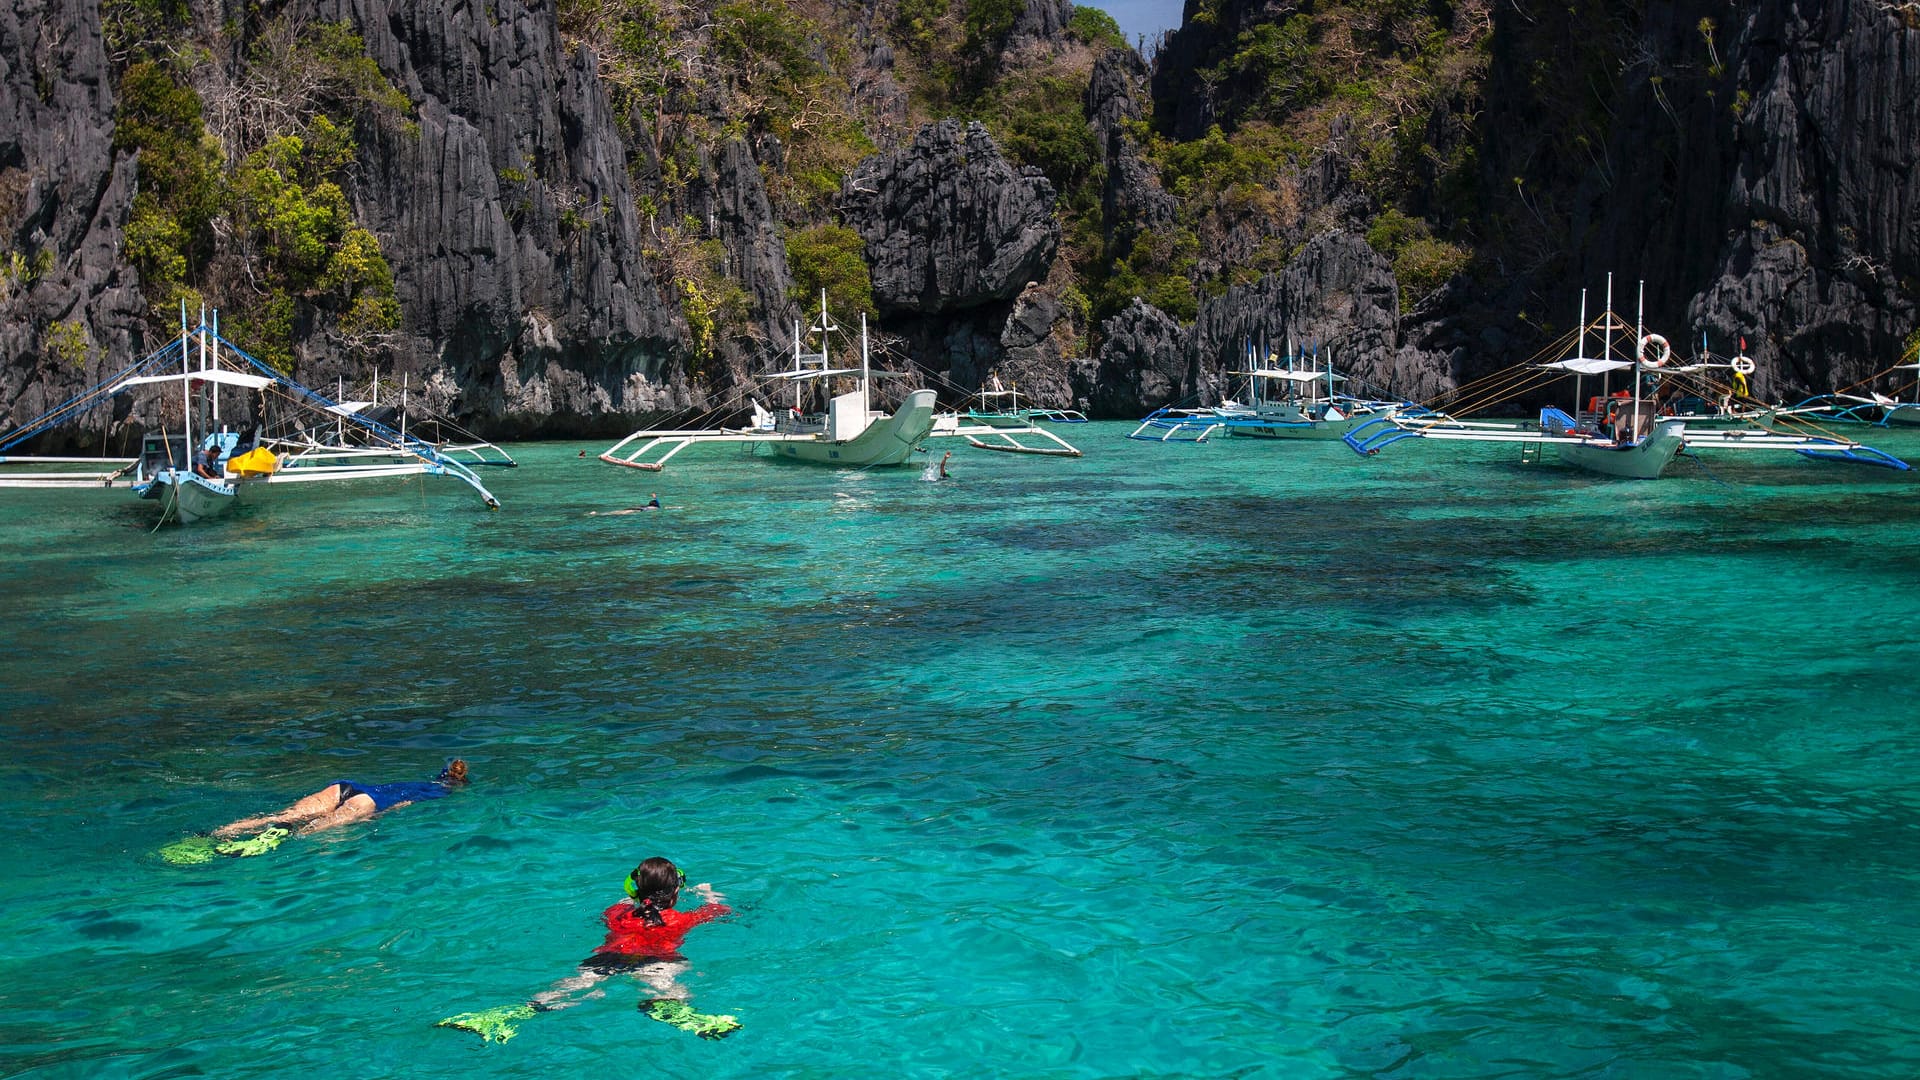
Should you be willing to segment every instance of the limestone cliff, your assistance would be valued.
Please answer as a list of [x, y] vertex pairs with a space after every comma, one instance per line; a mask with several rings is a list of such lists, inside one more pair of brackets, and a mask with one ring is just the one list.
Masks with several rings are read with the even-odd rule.
[[[0, 405], [19, 420], [149, 350], [167, 330], [166, 296], [244, 307], [254, 244], [224, 225], [181, 247], [191, 266], [170, 293], [135, 269], [152, 236], [132, 228], [151, 162], [121, 118], [128, 13], [203, 108], [218, 167], [233, 172], [255, 151], [270, 39], [340, 26], [372, 67], [349, 74], [392, 89], [379, 107], [335, 109], [351, 129], [351, 163], [336, 170], [350, 214], [390, 267], [395, 323], [378, 333], [352, 332], [337, 300], [293, 287], [277, 333], [296, 374], [319, 385], [377, 370], [446, 388], [453, 413], [494, 437], [616, 434], [653, 415], [717, 402], [786, 348], [802, 294], [830, 273], [951, 397], [998, 370], [1043, 403], [1129, 417], [1182, 397], [1216, 395], [1248, 336], [1330, 343], [1343, 368], [1412, 397], [1523, 359], [1573, 321], [1581, 289], [1646, 281], [1649, 324], [1724, 353], [1745, 337], [1763, 396], [1845, 385], [1893, 363], [1920, 313], [1920, 228], [1909, 192], [1920, 146], [1920, 29], [1905, 8], [1866, 0], [1586, 4], [1526, 10], [1479, 0], [1415, 6], [1211, 0], [1146, 63], [1062, 0], [906, 8], [890, 0], [686, 1], [650, 25], [626, 5], [504, 0], [480, 7], [310, 0], [265, 7], [213, 0], [103, 8], [80, 0], [25, 0], [0, 14]], [[84, 444], [102, 417], [60, 435]]]

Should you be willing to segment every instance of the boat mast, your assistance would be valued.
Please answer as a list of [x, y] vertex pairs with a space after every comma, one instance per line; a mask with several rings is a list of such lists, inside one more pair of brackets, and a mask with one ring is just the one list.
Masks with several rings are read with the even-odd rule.
[[[1611, 303], [1613, 274], [1609, 272], [1606, 279], [1607, 283], [1604, 313], [1603, 342], [1603, 358], [1611, 359], [1611, 335], [1614, 319]], [[1603, 397], [1610, 398], [1610, 371], [1603, 372]]]
[[1639, 424], [1642, 379], [1641, 366], [1644, 360], [1644, 279], [1638, 285], [1636, 314], [1635, 355], [1633, 376], [1634, 427], [1637, 431]]
[[[1576, 361], [1584, 361], [1584, 341], [1587, 324], [1586, 316], [1587, 308], [1587, 290], [1583, 288], [1581, 295], [1581, 304], [1579, 328], [1579, 334], [1576, 349]], [[1576, 369], [1576, 389], [1574, 414], [1577, 418], [1581, 411], [1582, 401], [1582, 373]]]
[[794, 373], [795, 377], [792, 381], [794, 389], [793, 409], [796, 419], [801, 413], [802, 380], [798, 377], [802, 369], [801, 321], [797, 319], [794, 322]]
[[[183, 299], [181, 303], [181, 331], [183, 382], [183, 434], [186, 444], [186, 467], [191, 470], [192, 439], [191, 432], [191, 366], [189, 341], [187, 323], [187, 310]], [[167, 457], [171, 460], [170, 452]]]
[[[211, 417], [214, 425], [217, 429], [220, 419], [219, 406], [219, 396], [209, 383], [209, 395], [211, 402]], [[201, 370], [205, 372], [208, 368], [208, 348], [207, 333], [200, 333]], [[200, 323], [204, 329], [207, 322], [207, 312], [203, 303], [200, 313]]]
[[861, 364], [860, 387], [862, 414], [865, 415], [869, 411], [868, 390], [869, 368], [869, 353], [866, 320], [866, 316], [863, 311], [860, 316], [861, 334]]

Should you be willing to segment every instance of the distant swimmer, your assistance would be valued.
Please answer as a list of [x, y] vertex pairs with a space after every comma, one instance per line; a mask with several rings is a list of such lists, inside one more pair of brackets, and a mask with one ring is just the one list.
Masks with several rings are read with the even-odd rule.
[[609, 512], [591, 511], [587, 516], [620, 516], [654, 510], [664, 509], [658, 498], [657, 494], [652, 494], [648, 503], [642, 505]]
[[952, 456], [952, 451], [946, 451], [939, 465], [938, 478], [942, 480], [949, 479], [947, 464], [950, 460]]
[[215, 838], [231, 837], [263, 827], [297, 826], [300, 833], [311, 833], [366, 819], [378, 813], [417, 802], [444, 797], [468, 781], [468, 768], [463, 759], [455, 758], [433, 780], [382, 784], [369, 784], [344, 779], [336, 781], [276, 813], [238, 820], [214, 830]]

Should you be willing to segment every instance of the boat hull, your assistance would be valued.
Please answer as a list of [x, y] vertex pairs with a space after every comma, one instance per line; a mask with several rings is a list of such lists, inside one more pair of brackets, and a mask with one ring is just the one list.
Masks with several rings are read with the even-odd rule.
[[1654, 431], [1639, 443], [1624, 447], [1594, 444], [1560, 444], [1557, 448], [1560, 459], [1566, 464], [1605, 475], [1633, 479], [1653, 479], [1658, 477], [1684, 447], [1684, 423], [1671, 420], [1664, 420], [1656, 424]]
[[932, 389], [919, 389], [911, 392], [892, 415], [871, 425], [853, 439], [835, 441], [820, 437], [809, 440], [771, 442], [767, 444], [772, 454], [779, 458], [846, 467], [867, 467], [905, 464], [932, 431], [936, 395]]
[[132, 489], [140, 499], [154, 502], [161, 506], [163, 520], [176, 520], [185, 524], [222, 516], [231, 511], [238, 501], [238, 490], [235, 485], [194, 475], [180, 470], [168, 469], [156, 474], [152, 479], [136, 483]]
[[1390, 415], [1386, 410], [1362, 413], [1335, 420], [1245, 418], [1231, 418], [1226, 421], [1226, 433], [1235, 438], [1286, 439], [1295, 440], [1340, 440], [1361, 427]]

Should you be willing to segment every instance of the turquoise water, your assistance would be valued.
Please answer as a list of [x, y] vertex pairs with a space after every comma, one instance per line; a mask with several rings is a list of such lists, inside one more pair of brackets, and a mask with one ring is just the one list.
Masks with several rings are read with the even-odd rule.
[[[657, 478], [576, 458], [584, 443], [512, 447], [526, 467], [486, 477], [505, 509], [491, 514], [453, 483], [253, 508], [222, 524], [160, 530], [118, 493], [15, 494], [0, 524], [6, 876], [0, 878], [0, 1075], [44, 1077], [269, 1076], [351, 1068], [354, 1076], [971, 1076], [1591, 1077], [1910, 1077], [1920, 1070], [1920, 755], [1911, 628], [1920, 620], [1920, 473], [1718, 458], [1656, 484], [1604, 480], [1461, 446], [1401, 446], [1365, 461], [1337, 446], [1133, 444], [1120, 424], [1067, 430], [1088, 452], [1079, 462], [956, 452], [953, 482], [923, 483], [914, 469], [845, 473], [690, 451]], [[574, 970], [634, 862], [667, 854], [740, 909], [687, 938], [693, 1004], [745, 1022], [731, 1040], [706, 1043], [643, 1018], [630, 980], [575, 1009], [534, 1017], [501, 1046], [431, 1025], [446, 1015], [524, 1000]], [[473, 763], [471, 790], [250, 858], [175, 869], [152, 852], [189, 831], [276, 807], [335, 778], [422, 779], [455, 753]], [[656, 491], [665, 512], [600, 517]], [[1920, 440], [1874, 439], [1920, 459]]]

